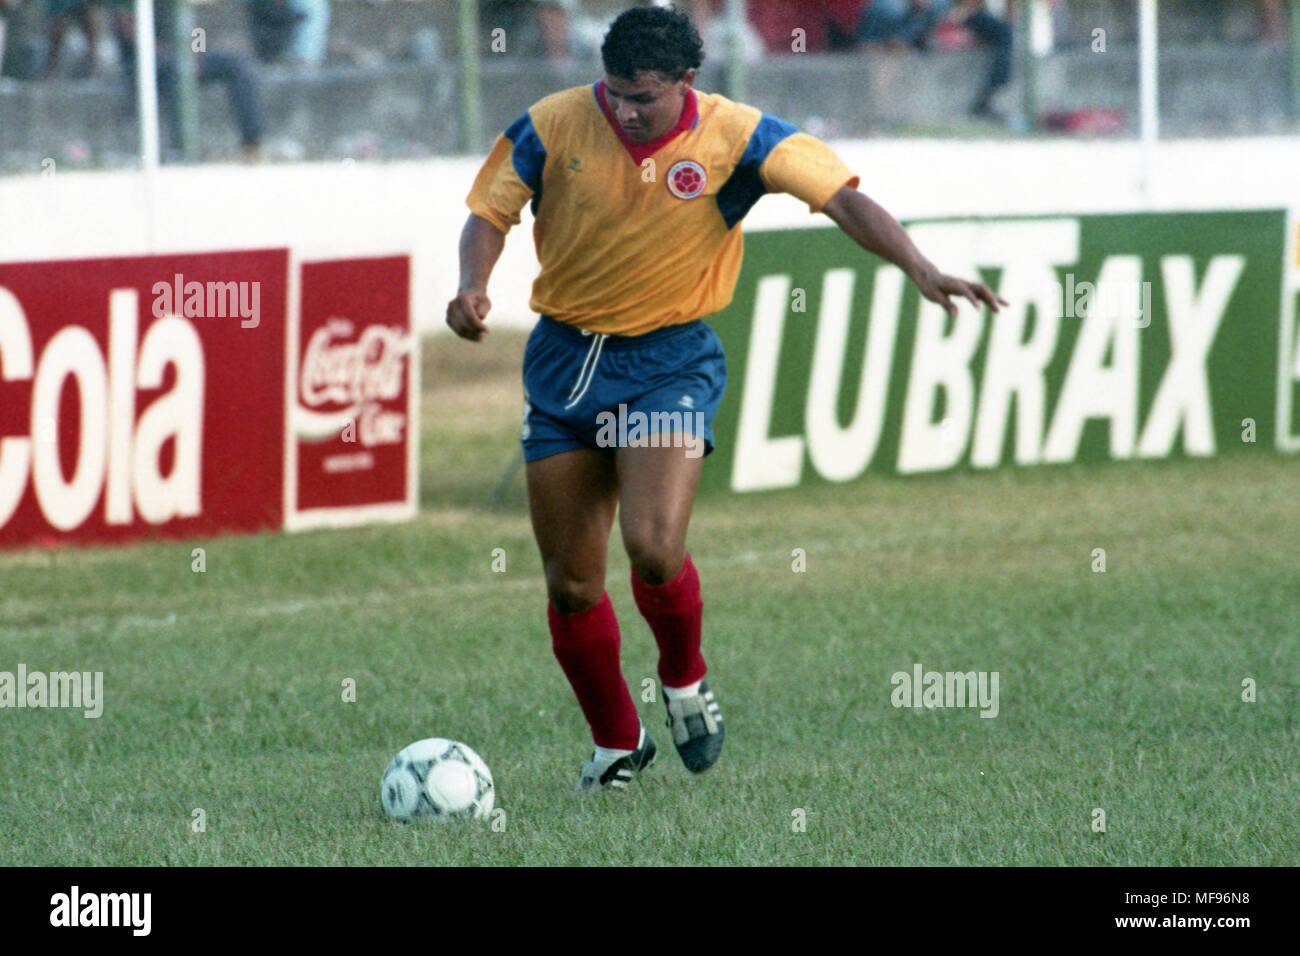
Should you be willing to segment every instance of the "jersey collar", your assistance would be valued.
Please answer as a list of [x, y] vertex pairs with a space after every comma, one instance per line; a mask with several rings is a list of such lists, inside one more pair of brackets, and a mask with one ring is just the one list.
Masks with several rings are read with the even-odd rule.
[[685, 100], [681, 117], [675, 126], [659, 138], [645, 143], [636, 143], [629, 139], [606, 103], [604, 83], [602, 79], [593, 86], [595, 98], [599, 108], [615, 134], [634, 160], [638, 165], [685, 132], [697, 127], [699, 118], [698, 102], [694, 89], [688, 90]]

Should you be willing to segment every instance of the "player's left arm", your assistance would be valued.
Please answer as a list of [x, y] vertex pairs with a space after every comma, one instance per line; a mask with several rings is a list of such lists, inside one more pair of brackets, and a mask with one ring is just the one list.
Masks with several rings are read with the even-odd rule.
[[956, 306], [951, 296], [967, 298], [977, 310], [982, 302], [995, 312], [1008, 303], [998, 297], [984, 283], [960, 279], [943, 273], [921, 253], [902, 227], [891, 214], [853, 186], [847, 185], [841, 188], [823, 205], [822, 210], [843, 232], [864, 249], [896, 265], [911, 279], [924, 297], [939, 304], [952, 316], [956, 316]]

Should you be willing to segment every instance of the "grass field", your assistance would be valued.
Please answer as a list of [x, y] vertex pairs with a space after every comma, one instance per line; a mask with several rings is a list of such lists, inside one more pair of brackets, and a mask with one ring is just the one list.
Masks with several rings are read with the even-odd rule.
[[[421, 516], [407, 526], [0, 555], [0, 670], [103, 670], [107, 704], [99, 720], [62, 710], [0, 710], [0, 864], [1300, 864], [1300, 461], [1266, 455], [884, 480], [758, 496], [711, 496], [697, 505], [690, 543], [705, 586], [705, 649], [728, 728], [727, 750], [715, 771], [691, 778], [672, 751], [660, 701], [639, 704], [662, 757], [625, 795], [580, 797], [571, 791], [591, 741], [549, 646], [540, 571], [517, 478], [497, 504], [489, 493], [514, 452], [520, 408], [516, 377], [523, 339], [498, 332], [478, 348], [441, 339], [426, 347]], [[433, 734], [467, 740], [493, 767], [506, 825], [390, 825], [378, 813], [378, 775], [400, 746]], [[1000, 714], [983, 720], [974, 709], [896, 710], [889, 676], [918, 662], [927, 669], [1000, 672]], [[635, 697], [655, 669], [652, 636], [633, 605], [616, 529], [609, 588], [623, 626], [624, 670]], [[191, 572], [192, 547], [206, 548], [206, 573]], [[807, 573], [792, 573], [792, 549], [806, 549]], [[506, 549], [507, 572], [491, 572], [492, 549]], [[1107, 572], [1092, 572], [1093, 548], [1106, 549]], [[1242, 680], [1258, 682], [1258, 701], [1242, 702]], [[356, 703], [342, 702], [343, 679], [356, 680]], [[1094, 807], [1106, 811], [1106, 833], [1093, 832]], [[206, 831], [192, 832], [194, 809], [206, 812]]]

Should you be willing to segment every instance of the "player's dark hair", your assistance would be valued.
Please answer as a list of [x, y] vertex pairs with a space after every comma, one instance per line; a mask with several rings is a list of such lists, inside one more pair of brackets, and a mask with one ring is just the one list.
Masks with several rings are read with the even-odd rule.
[[640, 71], [657, 72], [672, 81], [680, 80], [687, 69], [698, 69], [703, 61], [703, 44], [698, 32], [688, 17], [674, 8], [652, 7], [637, 7], [625, 11], [614, 20], [605, 36], [601, 51], [606, 74], [630, 80]]

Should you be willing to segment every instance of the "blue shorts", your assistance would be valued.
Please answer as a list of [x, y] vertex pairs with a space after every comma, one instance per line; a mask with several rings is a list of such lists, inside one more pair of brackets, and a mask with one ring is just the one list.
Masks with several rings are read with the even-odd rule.
[[636, 336], [601, 335], [582, 331], [543, 315], [530, 334], [523, 361], [525, 412], [521, 438], [525, 461], [530, 462], [572, 450], [666, 445], [683, 447], [687, 456], [700, 457], [713, 451], [712, 423], [726, 387], [726, 365], [721, 344], [715, 331], [701, 319]]

